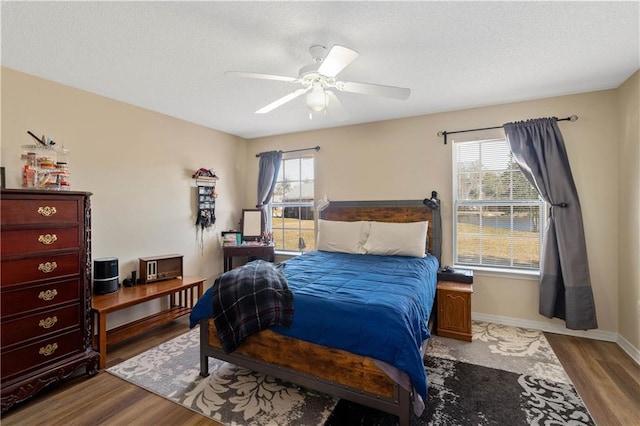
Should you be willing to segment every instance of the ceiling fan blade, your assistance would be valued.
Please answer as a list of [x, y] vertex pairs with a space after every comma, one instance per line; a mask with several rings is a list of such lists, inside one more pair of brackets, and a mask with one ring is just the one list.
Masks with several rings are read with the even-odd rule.
[[398, 87], [356, 82], [336, 82], [336, 87], [342, 91], [362, 94], [379, 96], [397, 99], [400, 100], [406, 100], [410, 94], [410, 89]]
[[318, 69], [319, 74], [329, 77], [334, 77], [339, 73], [354, 60], [358, 57], [358, 52], [342, 46], [334, 45], [325, 58]]
[[256, 111], [254, 113], [261, 114], [267, 113], [280, 106], [300, 96], [310, 90], [310, 86], [309, 88], [305, 88], [299, 89], [286, 95], [267, 105]]
[[347, 120], [350, 116], [338, 98], [333, 91], [327, 90], [326, 93], [329, 99], [328, 104], [328, 112], [330, 116], [337, 121], [342, 121]]
[[268, 74], [254, 73], [234, 71], [227, 71], [224, 76], [233, 77], [239, 77], [259, 79], [274, 80], [290, 82], [294, 82], [298, 81], [298, 78], [285, 76], [273, 75]]

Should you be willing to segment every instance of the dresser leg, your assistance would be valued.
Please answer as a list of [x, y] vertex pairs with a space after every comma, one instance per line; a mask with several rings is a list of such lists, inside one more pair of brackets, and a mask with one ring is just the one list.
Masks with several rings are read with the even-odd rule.
[[106, 315], [101, 315], [100, 313], [96, 313], [96, 320], [98, 327], [98, 349], [100, 356], [99, 368], [103, 370], [106, 366], [107, 340], [106, 331]]
[[98, 368], [101, 357], [97, 353], [96, 356], [91, 359], [88, 363], [86, 367], [86, 374], [91, 377], [92, 377], [98, 374]]

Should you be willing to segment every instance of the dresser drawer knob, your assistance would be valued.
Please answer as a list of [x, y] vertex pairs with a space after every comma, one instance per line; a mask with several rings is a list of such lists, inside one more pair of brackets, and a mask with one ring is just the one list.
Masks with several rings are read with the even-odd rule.
[[43, 235], [39, 235], [38, 240], [41, 243], [45, 245], [50, 245], [56, 242], [57, 240], [57, 235], [55, 234], [47, 234]]
[[54, 317], [48, 317], [45, 319], [41, 319], [39, 322], [39, 326], [45, 329], [48, 329], [54, 326], [57, 322], [58, 321], [57, 316], [52, 316]]
[[49, 301], [53, 300], [58, 293], [56, 289], [52, 289], [52, 290], [41, 291], [38, 296], [38, 298], [45, 301]]
[[45, 262], [47, 263], [42, 263], [38, 265], [38, 270], [44, 273], [49, 273], [53, 271], [57, 268], [57, 263], [55, 262]]
[[57, 213], [57, 209], [55, 207], [45, 206], [43, 207], [39, 207], [37, 211], [37, 213], [43, 216], [48, 217], [52, 216]]
[[52, 343], [54, 344], [48, 344], [48, 345], [44, 347], [40, 347], [39, 352], [40, 355], [49, 356], [54, 353], [57, 348], [58, 348], [58, 344], [56, 343]]

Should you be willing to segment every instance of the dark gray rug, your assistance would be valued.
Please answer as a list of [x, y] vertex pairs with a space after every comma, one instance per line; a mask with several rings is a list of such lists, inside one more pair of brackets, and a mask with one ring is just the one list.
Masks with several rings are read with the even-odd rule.
[[[541, 331], [479, 322], [475, 322], [473, 343], [437, 337], [432, 338], [425, 362], [429, 381], [429, 396], [425, 413], [411, 420], [414, 425], [594, 425], [593, 421]], [[217, 360], [210, 360], [211, 377], [199, 378], [198, 329], [194, 330], [109, 369], [115, 375], [226, 425], [351, 425], [382, 426], [397, 424], [397, 417], [306, 389]]]
[[[595, 425], [582, 400], [578, 395], [544, 335], [541, 331], [483, 322], [473, 322], [473, 343], [437, 337], [431, 339], [425, 360], [429, 383], [428, 399], [425, 411], [420, 418], [413, 416], [412, 425], [511, 425]], [[354, 425], [381, 426], [397, 424], [396, 418], [346, 401], [340, 401], [326, 425]]]

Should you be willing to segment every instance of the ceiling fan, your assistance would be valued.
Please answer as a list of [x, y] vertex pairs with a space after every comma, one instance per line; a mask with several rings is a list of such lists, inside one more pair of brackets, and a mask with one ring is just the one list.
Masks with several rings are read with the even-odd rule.
[[350, 117], [333, 90], [354, 93], [386, 97], [405, 101], [410, 96], [410, 89], [398, 87], [366, 83], [338, 81], [335, 77], [353, 61], [358, 57], [358, 52], [340, 45], [334, 45], [328, 53], [325, 46], [315, 45], [309, 49], [314, 63], [300, 69], [298, 77], [294, 77], [235, 71], [229, 71], [224, 74], [230, 76], [282, 81], [300, 84], [302, 87], [278, 99], [259, 109], [254, 113], [261, 114], [267, 113], [306, 93], [305, 102], [310, 111], [309, 117], [313, 118], [313, 112], [327, 114], [337, 120], [344, 120]]

